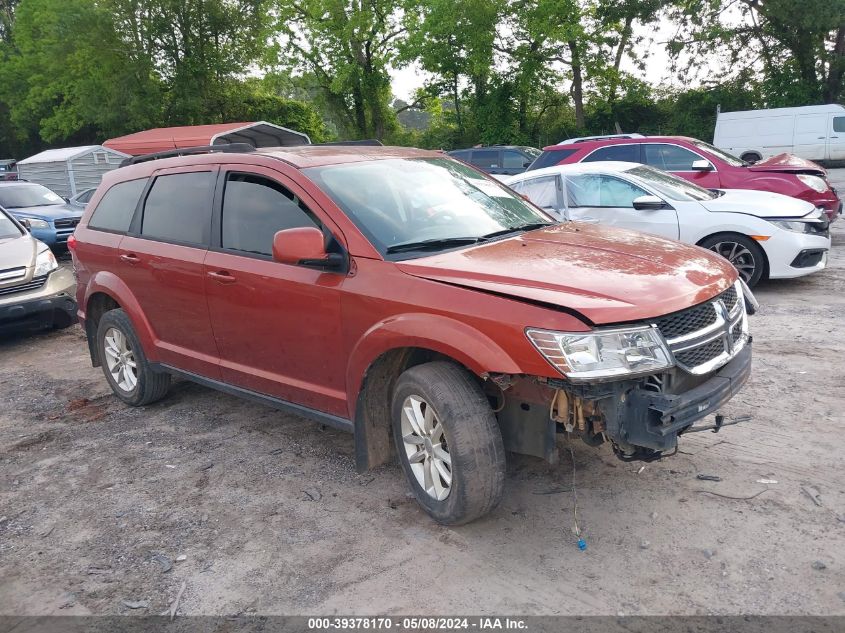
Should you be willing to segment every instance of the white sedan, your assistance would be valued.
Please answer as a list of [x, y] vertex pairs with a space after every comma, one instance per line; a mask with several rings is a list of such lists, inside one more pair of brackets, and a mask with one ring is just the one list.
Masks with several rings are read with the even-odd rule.
[[561, 221], [569, 220], [606, 224], [651, 233], [701, 246], [721, 254], [732, 263], [749, 286], [753, 286], [762, 278], [793, 278], [809, 274], [825, 268], [831, 243], [826, 215], [808, 202], [775, 193], [745, 190], [708, 190], [665, 172], [640, 164], [620, 162], [594, 162], [555, 166], [526, 172], [506, 179], [506, 184]]

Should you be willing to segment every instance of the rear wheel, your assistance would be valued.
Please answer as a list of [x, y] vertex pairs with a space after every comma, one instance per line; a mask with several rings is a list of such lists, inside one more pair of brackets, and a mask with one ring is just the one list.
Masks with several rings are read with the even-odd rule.
[[126, 403], [133, 406], [143, 406], [161, 399], [166, 395], [170, 382], [170, 374], [153, 371], [145, 356], [137, 336], [127, 314], [121, 309], [115, 309], [105, 313], [100, 319], [97, 332], [97, 344], [99, 356], [105, 376], [116, 396]]
[[395, 387], [392, 402], [392, 429], [400, 461], [418, 502], [429, 515], [440, 523], [450, 525], [467, 523], [490, 512], [500, 501], [504, 485], [505, 455], [500, 431], [491, 407], [479, 386], [467, 371], [451, 363], [437, 361], [411, 368], [400, 376]]
[[751, 164], [754, 164], [760, 161], [763, 157], [757, 152], [745, 152], [739, 157], [744, 161]]
[[743, 235], [737, 234], [726, 234], [713, 236], [702, 241], [699, 245], [720, 255], [729, 261], [737, 270], [749, 287], [755, 286], [763, 276], [766, 264], [765, 256], [761, 247], [751, 239]]

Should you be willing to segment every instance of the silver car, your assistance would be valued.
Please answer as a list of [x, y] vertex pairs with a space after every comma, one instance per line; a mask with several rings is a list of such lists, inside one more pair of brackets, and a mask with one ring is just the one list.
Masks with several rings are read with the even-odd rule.
[[67, 327], [76, 321], [75, 283], [73, 274], [66, 268], [59, 267], [57, 260], [47, 245], [33, 238], [24, 226], [0, 208], [0, 333], [23, 330], [34, 330]]

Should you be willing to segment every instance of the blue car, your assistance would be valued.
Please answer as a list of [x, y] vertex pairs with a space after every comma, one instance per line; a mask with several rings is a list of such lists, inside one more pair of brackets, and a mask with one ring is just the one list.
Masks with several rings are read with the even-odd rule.
[[65, 247], [68, 239], [75, 229], [84, 211], [69, 205], [67, 201], [49, 189], [39, 184], [20, 182], [0, 182], [0, 206], [22, 223], [28, 227], [32, 236], [54, 249], [58, 247]]

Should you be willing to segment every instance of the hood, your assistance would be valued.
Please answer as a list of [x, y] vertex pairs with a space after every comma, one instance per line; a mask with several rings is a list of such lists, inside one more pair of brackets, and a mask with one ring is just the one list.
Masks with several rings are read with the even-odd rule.
[[576, 311], [594, 324], [620, 323], [656, 317], [677, 311], [705, 301], [728, 288], [736, 280], [737, 272], [726, 260], [700, 248], [641, 233], [597, 225], [570, 222], [492, 243], [397, 263], [401, 270], [414, 276], [558, 306]]
[[33, 207], [13, 208], [7, 208], [7, 210], [18, 218], [25, 217], [29, 217], [48, 220], [54, 220], [62, 218], [81, 218], [83, 210], [71, 206], [66, 203], [58, 205], [46, 205]]
[[0, 270], [22, 267], [30, 267], [33, 263], [36, 241], [29, 234], [20, 236], [8, 238], [0, 238]]
[[745, 169], [756, 172], [781, 172], [804, 173], [826, 176], [826, 170], [816, 163], [787, 153], [783, 153], [749, 166]]
[[803, 217], [816, 209], [812, 203], [785, 195], [769, 192], [746, 190], [724, 190], [723, 195], [711, 200], [706, 200], [699, 203], [709, 211], [716, 212], [727, 212], [747, 214], [763, 218], [790, 218]]

